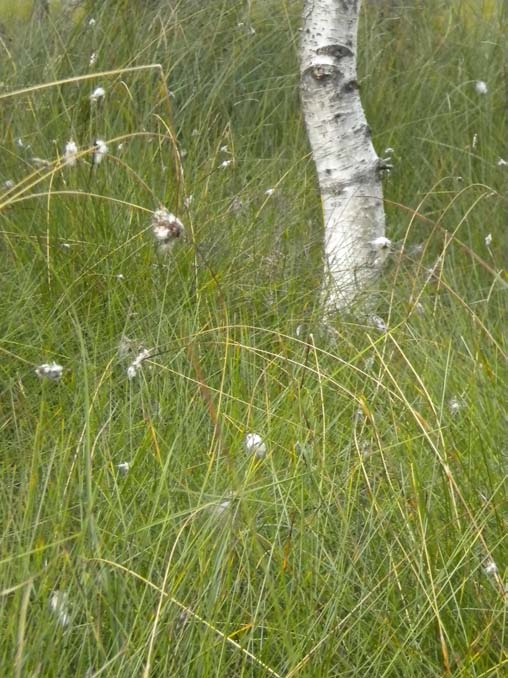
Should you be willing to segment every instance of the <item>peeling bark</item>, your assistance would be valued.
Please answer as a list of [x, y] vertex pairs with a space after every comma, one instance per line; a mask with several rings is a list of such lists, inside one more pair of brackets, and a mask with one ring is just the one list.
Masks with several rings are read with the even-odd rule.
[[361, 103], [356, 71], [357, 29], [361, 0], [305, 0], [303, 29], [300, 52], [301, 96], [305, 123], [316, 167], [322, 201], [325, 230], [324, 252], [330, 285], [324, 285], [326, 309], [332, 311], [347, 306], [379, 271], [385, 258], [379, 250], [385, 228], [381, 173], [384, 168], [374, 149]]

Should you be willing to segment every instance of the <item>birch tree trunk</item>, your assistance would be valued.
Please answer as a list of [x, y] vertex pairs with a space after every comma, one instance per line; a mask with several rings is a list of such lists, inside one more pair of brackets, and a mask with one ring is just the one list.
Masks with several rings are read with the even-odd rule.
[[327, 274], [324, 289], [326, 310], [330, 312], [347, 306], [379, 271], [386, 257], [391, 242], [384, 237], [385, 225], [381, 177], [382, 170], [389, 167], [375, 152], [361, 103], [356, 72], [357, 28], [361, 0], [305, 0], [303, 29], [300, 51], [301, 97], [306, 127], [316, 167], [322, 201], [325, 231], [324, 251]]

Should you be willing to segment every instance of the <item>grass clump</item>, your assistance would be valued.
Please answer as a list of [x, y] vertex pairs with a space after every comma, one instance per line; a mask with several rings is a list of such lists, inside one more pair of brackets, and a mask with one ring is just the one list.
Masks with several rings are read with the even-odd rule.
[[[323, 328], [319, 321], [322, 233], [316, 184], [299, 110], [297, 52], [300, 5], [292, 3], [141, 3], [133, 24], [126, 2], [93, 3], [73, 20], [53, 13], [48, 25], [8, 26], [1, 67], [0, 200], [2, 306], [1, 427], [2, 549], [0, 589], [4, 611], [0, 658], [14, 675], [209, 676], [494, 676], [506, 669], [506, 333], [507, 291], [505, 225], [507, 173], [505, 71], [502, 39], [507, 17], [502, 3], [366, 3], [360, 35], [362, 93], [378, 151], [392, 146], [397, 163], [385, 186], [389, 236], [398, 246], [375, 293], [377, 321], [351, 312]], [[185, 233], [164, 251], [153, 236], [153, 213], [165, 208], [181, 221]], [[65, 148], [70, 139], [77, 143], [77, 164], [66, 163]], [[108, 146], [97, 164], [97, 138]]]

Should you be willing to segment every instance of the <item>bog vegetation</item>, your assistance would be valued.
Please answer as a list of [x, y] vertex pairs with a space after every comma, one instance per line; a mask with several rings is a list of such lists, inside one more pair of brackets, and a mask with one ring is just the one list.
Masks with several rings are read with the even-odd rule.
[[0, 666], [13, 676], [498, 676], [506, 672], [507, 500], [506, 324], [508, 301], [506, 219], [508, 178], [506, 37], [508, 13], [504, 2], [366, 2], [360, 30], [362, 95], [378, 153], [390, 147], [395, 165], [385, 184], [388, 234], [395, 246], [372, 298], [369, 315], [355, 308], [323, 326], [319, 315], [322, 227], [316, 181], [300, 114], [297, 57], [300, 3], [282, 0], [137, 3], [124, 1], [93, 3], [72, 17], [52, 13], [45, 23], [5, 15], [0, 43], [1, 455]]

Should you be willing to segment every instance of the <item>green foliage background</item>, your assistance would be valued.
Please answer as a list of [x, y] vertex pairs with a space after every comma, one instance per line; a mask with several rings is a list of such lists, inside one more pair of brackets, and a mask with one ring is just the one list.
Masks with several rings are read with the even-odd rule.
[[[0, 372], [1, 602], [0, 665], [15, 676], [498, 676], [506, 671], [507, 397], [507, 211], [508, 161], [506, 5], [501, 2], [366, 3], [360, 27], [362, 96], [378, 153], [391, 146], [396, 166], [385, 183], [388, 232], [396, 251], [371, 295], [371, 307], [352, 309], [323, 326], [319, 313], [322, 229], [319, 198], [299, 107], [297, 53], [301, 3], [228, 0], [142, 3], [93, 2], [71, 20], [53, 11], [47, 25], [6, 19], [0, 50], [0, 277]], [[187, 235], [168, 257], [157, 253], [150, 230], [151, 212], [161, 204], [179, 215]], [[268, 454], [260, 460], [243, 449], [244, 434], [255, 431], [265, 439]], [[38, 380], [35, 367], [53, 360], [65, 366], [61, 382]], [[62, 152], [71, 137], [82, 153], [76, 168], [62, 166]], [[152, 352], [133, 381], [125, 369], [143, 345]], [[98, 167], [90, 165], [95, 138], [107, 141], [110, 153]], [[89, 96], [97, 85], [106, 89], [105, 98], [93, 105]], [[388, 332], [374, 329], [370, 312], [386, 321]], [[485, 96], [474, 89], [478, 79], [488, 83]]]

